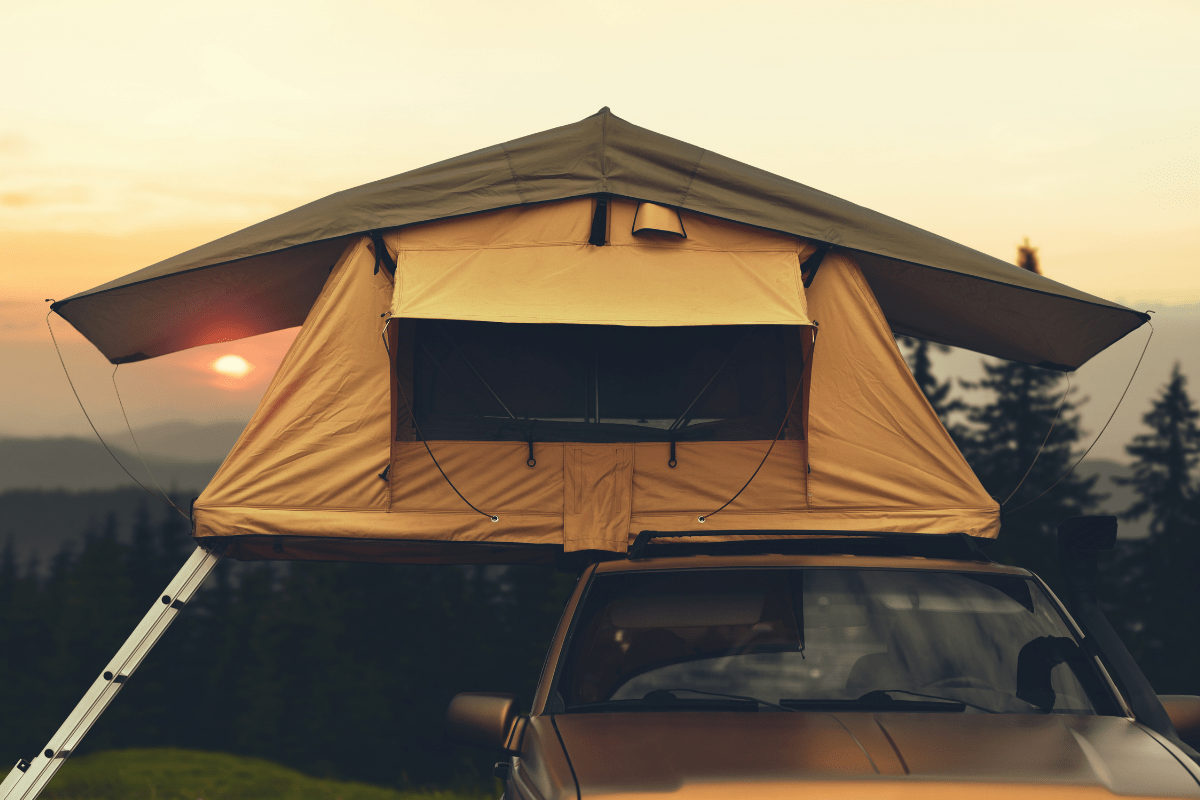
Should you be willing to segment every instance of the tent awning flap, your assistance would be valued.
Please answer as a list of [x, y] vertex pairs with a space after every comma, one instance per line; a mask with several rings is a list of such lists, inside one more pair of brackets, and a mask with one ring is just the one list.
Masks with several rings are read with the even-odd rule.
[[176, 274], [164, 279], [123, 285], [103, 292], [86, 294], [57, 310], [114, 363], [126, 363], [151, 358], [202, 345], [245, 338], [302, 324], [346, 244], [346, 239], [327, 240], [293, 250], [270, 253], [255, 259], [252, 269], [240, 262]]
[[[894, 330], [915, 333], [928, 327], [930, 336], [944, 343], [1036, 364], [1049, 363], [1072, 369], [1144, 322], [1145, 315], [1062, 285], [894, 219], [795, 182], [628, 123], [605, 110], [583, 120], [334, 194], [55, 304], [54, 309], [92, 340], [111, 361], [150, 357], [198, 345], [294, 325], [305, 316], [315, 296], [316, 262], [327, 268], [343, 237], [516, 206], [600, 194], [643, 200], [842, 247], [872, 258], [862, 261]], [[990, 314], [996, 324], [960, 334], [958, 324], [917, 325], [912, 314], [954, 317], [961, 284], [993, 296], [975, 309]], [[921, 296], [908, 315], [889, 299], [886, 273], [915, 265], [933, 269], [908, 290]], [[219, 279], [207, 278], [209, 297], [195, 309], [193, 273], [225, 265]], [[300, 285], [278, 292], [278, 259], [295, 261]], [[1004, 319], [1024, 316], [1028, 327], [1004, 326]], [[1041, 295], [1036, 313], [1028, 313], [1031, 293]], [[152, 307], [155, 312], [146, 318], [131, 312]], [[999, 291], [1008, 286], [1025, 292]]]
[[393, 316], [408, 318], [651, 326], [766, 324], [809, 325], [800, 270], [801, 257], [813, 247], [792, 237], [748, 229], [698, 215], [687, 215], [688, 238], [633, 236], [632, 229], [637, 203], [617, 199], [607, 204], [609, 240], [603, 247], [588, 244], [596, 201], [588, 197], [513, 208], [486, 214], [408, 227], [388, 237], [388, 249], [398, 249]]
[[1004, 283], [907, 263], [903, 264], [860, 252], [855, 257], [894, 333], [908, 335], [1054, 369], [1074, 369], [1095, 354], [1143, 324], [1144, 316], [1119, 307], [1063, 302], [1061, 298], [1012, 283]]

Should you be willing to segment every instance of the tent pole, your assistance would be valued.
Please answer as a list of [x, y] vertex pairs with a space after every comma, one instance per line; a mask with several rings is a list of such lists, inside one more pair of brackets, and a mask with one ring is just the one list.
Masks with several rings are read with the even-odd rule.
[[220, 561], [222, 554], [197, 547], [145, 616], [41, 752], [29, 760], [21, 759], [0, 784], [0, 800], [34, 800], [39, 794], [96, 721], [185, 605]]

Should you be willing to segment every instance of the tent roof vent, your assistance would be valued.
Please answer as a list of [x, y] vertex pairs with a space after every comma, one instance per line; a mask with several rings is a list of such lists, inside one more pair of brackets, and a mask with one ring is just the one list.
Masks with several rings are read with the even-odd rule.
[[639, 236], [659, 234], [665, 234], [687, 239], [680, 215], [676, 209], [648, 202], [641, 202], [638, 207], [634, 220], [632, 233]]

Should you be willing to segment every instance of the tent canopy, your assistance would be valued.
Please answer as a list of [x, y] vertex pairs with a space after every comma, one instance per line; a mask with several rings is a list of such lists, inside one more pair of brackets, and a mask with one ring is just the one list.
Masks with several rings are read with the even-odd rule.
[[626, 122], [605, 109], [584, 120], [334, 194], [57, 303], [53, 307], [116, 364], [141, 360], [196, 346], [269, 332], [303, 324], [334, 265], [356, 235], [513, 207], [573, 198], [631, 198], [794, 236], [852, 255], [893, 331], [1017, 361], [1071, 370], [1145, 322], [1146, 315], [1076, 290], [831, 195]]

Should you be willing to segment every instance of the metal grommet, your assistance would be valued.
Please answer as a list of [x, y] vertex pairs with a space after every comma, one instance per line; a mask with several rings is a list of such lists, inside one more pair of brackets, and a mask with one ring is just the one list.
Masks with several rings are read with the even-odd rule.
[[491, 522], [495, 523], [499, 521], [499, 517], [495, 515], [491, 515], [490, 518]]
[[698, 518], [698, 522], [702, 524], [706, 522], [706, 517], [704, 516], [699, 516]]

